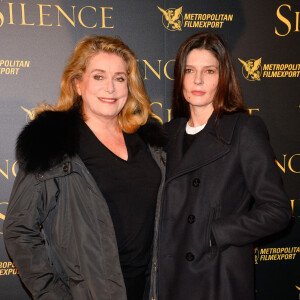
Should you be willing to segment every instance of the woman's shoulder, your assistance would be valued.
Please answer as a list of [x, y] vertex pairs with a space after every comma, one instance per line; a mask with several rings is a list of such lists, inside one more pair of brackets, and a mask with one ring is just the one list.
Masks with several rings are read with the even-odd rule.
[[221, 131], [227, 132], [229, 131], [228, 126], [233, 131], [231, 136], [236, 135], [245, 140], [253, 138], [257, 140], [269, 140], [269, 134], [266, 126], [264, 121], [260, 116], [254, 115], [247, 113], [236, 113], [225, 115], [221, 118], [222, 122], [220, 123]]
[[183, 117], [179, 117], [181, 118], [175, 118], [170, 121], [166, 123], [164, 123], [164, 128], [168, 136], [170, 136], [176, 134], [182, 127], [186, 126], [188, 119]]
[[224, 124], [234, 124], [234, 126], [242, 127], [247, 126], [253, 126], [257, 125], [258, 126], [264, 126], [264, 122], [261, 117], [256, 115], [250, 114], [246, 112], [235, 112], [233, 113], [223, 114], [220, 119], [220, 123], [223, 125]]
[[70, 110], [68, 111], [45, 111], [41, 113], [22, 130], [17, 140], [16, 147], [16, 156], [20, 166], [22, 168], [28, 173], [45, 171], [59, 163], [63, 160], [65, 153], [71, 157], [75, 155], [78, 141], [78, 126], [80, 118], [80, 113], [75, 110]]
[[252, 129], [257, 129], [261, 130], [262, 129], [266, 130], [266, 126], [264, 121], [263, 120], [260, 116], [247, 113], [237, 113], [238, 119], [237, 126], [245, 128], [250, 128], [248, 129], [254, 128]]
[[158, 147], [162, 147], [165, 145], [166, 141], [166, 134], [164, 129], [161, 123], [157, 118], [153, 117], [149, 117], [145, 125], [140, 126], [140, 127], [137, 131], [137, 133], [145, 142], [151, 146]]

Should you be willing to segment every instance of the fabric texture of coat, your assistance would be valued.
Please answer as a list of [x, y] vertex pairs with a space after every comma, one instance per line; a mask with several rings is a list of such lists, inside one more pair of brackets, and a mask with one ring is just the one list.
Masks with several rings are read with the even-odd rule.
[[[18, 138], [17, 147], [17, 157], [20, 167], [19, 171], [15, 180], [4, 224], [4, 238], [8, 252], [19, 271], [21, 279], [32, 295], [34, 299], [57, 300], [63, 299], [90, 300], [126, 300], [126, 292], [120, 265], [117, 244], [113, 224], [107, 204], [95, 181], [77, 154], [79, 135], [79, 125], [80, 113], [76, 108], [63, 112], [57, 112], [47, 111], [40, 114], [37, 118], [27, 125]], [[164, 166], [161, 149], [163, 138], [159, 124], [153, 119], [149, 119], [149, 123], [139, 128], [138, 133], [149, 146], [151, 154], [163, 172]], [[162, 192], [163, 179], [161, 185], [158, 197]]]
[[187, 118], [178, 118], [166, 125], [169, 138], [167, 149], [167, 171], [161, 211], [158, 244], [158, 253], [154, 255], [154, 260], [158, 267], [158, 300], [254, 300], [254, 273], [253, 242], [279, 231], [287, 226], [291, 217], [291, 205], [283, 189], [279, 169], [275, 162], [275, 157], [269, 143], [267, 131], [261, 118], [242, 113], [224, 114], [216, 124], [214, 112], [206, 126], [197, 136], [188, 150], [183, 155], [183, 141]]

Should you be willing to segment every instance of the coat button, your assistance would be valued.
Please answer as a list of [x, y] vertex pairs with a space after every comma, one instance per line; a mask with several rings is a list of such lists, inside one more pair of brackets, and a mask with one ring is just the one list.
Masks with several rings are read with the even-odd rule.
[[200, 179], [198, 178], [194, 178], [192, 184], [194, 187], [198, 187], [200, 183]]
[[38, 179], [42, 180], [44, 176], [44, 175], [40, 173], [36, 176], [38, 176]]
[[67, 173], [69, 169], [67, 164], [66, 164], [64, 165], [63, 166], [63, 172], [66, 173]]
[[187, 261], [193, 261], [195, 258], [194, 254], [190, 252], [186, 253], [185, 257]]
[[188, 218], [188, 223], [191, 224], [195, 222], [195, 216], [193, 215], [189, 215]]

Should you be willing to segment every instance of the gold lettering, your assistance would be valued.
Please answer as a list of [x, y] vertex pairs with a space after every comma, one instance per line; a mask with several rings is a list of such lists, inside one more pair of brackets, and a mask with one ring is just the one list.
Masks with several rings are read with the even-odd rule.
[[50, 7], [51, 9], [51, 5], [48, 5], [38, 4], [40, 13], [40, 22], [39, 26], [52, 26], [52, 24], [44, 24], [44, 16], [50, 16], [50, 14], [47, 14], [43, 13], [43, 7]]
[[291, 157], [288, 162], [289, 169], [294, 173], [300, 173], [300, 169], [299, 171], [295, 171], [292, 167], [291, 163], [293, 158], [296, 156], [300, 156], [300, 154], [295, 154], [292, 156]]
[[263, 254], [269, 254], [269, 248], [262, 248], [261, 250], [260, 248], [260, 252], [261, 256]]
[[35, 24], [36, 23], [27, 24], [25, 18], [25, 3], [20, 3], [21, 7], [22, 17], [22, 21], [21, 25], [25, 25], [34, 26]]
[[170, 60], [165, 64], [164, 69], [164, 73], [167, 79], [168, 78], [170, 80], [175, 80], [169, 76], [167, 72], [167, 67], [170, 62], [175, 62], [175, 59], [171, 59], [173, 60]]
[[249, 115], [252, 115], [252, 112], [255, 111], [259, 111], [259, 108], [254, 108], [250, 109], [249, 107], [248, 112], [249, 110]]
[[4, 22], [4, 17], [2, 13], [0, 11], [0, 26], [1, 28]]
[[171, 121], [171, 117], [172, 109], [167, 109], [168, 115], [168, 121], [167, 119], [168, 122]]
[[94, 28], [98, 25], [97, 24], [96, 22], [95, 25], [91, 26], [88, 26], [83, 23], [82, 18], [82, 13], [84, 9], [89, 8], [93, 9], [96, 13], [96, 8], [91, 6], [87, 6], [83, 7], [79, 12], [78, 15], [78, 19], [80, 23], [83, 27], [90, 28]]
[[150, 67], [149, 68], [159, 80], [160, 78], [161, 80], [160, 73], [161, 60], [158, 60], [159, 64], [159, 70], [157, 73], [155, 70], [148, 62], [147, 60], [143, 60], [145, 64], [145, 78], [143, 79], [147, 80], [148, 78], [147, 79], [147, 74], [146, 70], [147, 70], [146, 66]]
[[106, 26], [105, 19], [111, 19], [112, 17], [110, 16], [106, 16], [105, 11], [106, 13], [106, 9], [114, 10], [113, 9], [113, 7], [101, 7], [102, 11], [102, 24], [101, 28], [114, 28], [114, 25], [110, 27]]
[[16, 176], [16, 166], [17, 162], [16, 160], [12, 166], [12, 173], [14, 176], [15, 178]]
[[6, 173], [1, 169], [0, 168], [0, 172], [7, 180], [8, 178], [8, 160], [6, 160]]
[[7, 24], [14, 24], [13, 19], [13, 14], [12, 7], [13, 3], [8, 3], [9, 7], [10, 22]]
[[287, 26], [288, 30], [285, 34], [281, 34], [278, 32], [276, 26], [275, 29], [275, 34], [277, 34], [279, 36], [285, 36], [289, 34], [291, 29], [291, 24], [289, 20], [282, 15], [280, 11], [281, 9], [281, 7], [285, 6], [289, 8], [290, 12], [291, 10], [291, 6], [287, 4], [282, 4], [282, 5], [278, 7], [276, 14], [279, 20], [283, 22]]
[[290, 200], [291, 202], [292, 214], [293, 219], [294, 217], [294, 201], [296, 200]]
[[[68, 20], [69, 23], [74, 27], [75, 27], [75, 12], [74, 10], [76, 6], [72, 6], [73, 12], [73, 19], [72, 19], [66, 14], [64, 10], [63, 11], [59, 5], [55, 5], [56, 9], [57, 7], [58, 15], [58, 21], [57, 26], [59, 27], [61, 26], [60, 21], [60, 13], [64, 16], [66, 20]], [[81, 15], [80, 16], [81, 18]]]
[[263, 70], [272, 70], [272, 64], [264, 64], [263, 66]]
[[184, 19], [187, 20], [191, 20], [192, 14], [187, 14], [186, 12]]
[[[158, 104], [162, 109], [162, 103], [158, 102], [154, 102], [150, 104], [152, 110], [152, 107], [154, 104]], [[163, 121], [160, 117], [153, 113], [155, 116], [156, 117], [157, 117], [160, 122], [163, 123]]]
[[285, 173], [286, 171], [286, 154], [284, 154], [283, 157], [284, 157], [284, 161], [283, 166], [276, 160], [275, 161], [281, 170]]
[[296, 25], [295, 28], [296, 26], [295, 32], [299, 32], [299, 16], [300, 12], [295, 12], [296, 14]]

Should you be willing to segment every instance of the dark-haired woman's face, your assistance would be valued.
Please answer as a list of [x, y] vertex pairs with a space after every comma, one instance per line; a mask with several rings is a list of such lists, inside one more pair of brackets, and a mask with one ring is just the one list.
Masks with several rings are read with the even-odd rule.
[[219, 79], [219, 63], [216, 57], [210, 51], [203, 49], [193, 49], [188, 55], [186, 60], [185, 73], [183, 83], [183, 93], [184, 97], [189, 104], [191, 110], [196, 109], [213, 109], [213, 101], [217, 90]]

